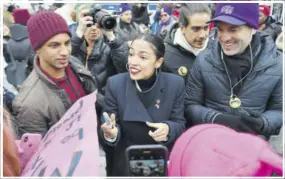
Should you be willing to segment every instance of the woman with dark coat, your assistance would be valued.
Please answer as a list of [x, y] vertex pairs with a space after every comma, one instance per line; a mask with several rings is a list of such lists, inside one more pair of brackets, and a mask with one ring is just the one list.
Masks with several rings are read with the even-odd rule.
[[[114, 147], [113, 156], [113, 165], [112, 176], [126, 176], [126, 168], [125, 151], [127, 147], [132, 145], [155, 144], [161, 144], [171, 149], [175, 141], [185, 129], [184, 108], [184, 98], [185, 88], [183, 79], [177, 75], [161, 72], [159, 69], [162, 64], [164, 59], [165, 47], [163, 41], [160, 37], [151, 34], [147, 34], [137, 38], [131, 43], [129, 52], [127, 51], [124, 53], [129, 53], [127, 67], [129, 72], [116, 75], [109, 78], [106, 87], [104, 112], [107, 112], [111, 120], [111, 124], [103, 123], [101, 126], [100, 137], [102, 137], [106, 144]], [[122, 45], [128, 45], [127, 43]]]

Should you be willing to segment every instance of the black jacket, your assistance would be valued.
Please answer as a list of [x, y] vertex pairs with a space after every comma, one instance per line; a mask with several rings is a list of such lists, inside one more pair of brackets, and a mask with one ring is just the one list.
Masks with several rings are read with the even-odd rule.
[[282, 32], [282, 24], [279, 22], [278, 22], [270, 16], [269, 16], [266, 21], [265, 24], [265, 29], [264, 27], [263, 32], [265, 32], [269, 34], [273, 39], [274, 41], [276, 40], [278, 35]]
[[[108, 78], [113, 75], [116, 74], [116, 71], [113, 64], [112, 59], [110, 48], [104, 41], [104, 39], [102, 35], [95, 43], [93, 50], [91, 54], [88, 59], [88, 68], [91, 73], [98, 83], [98, 89], [102, 91], [102, 94], [104, 94], [105, 88], [106, 83]], [[85, 67], [86, 62], [87, 50], [87, 46], [86, 41], [81, 38], [77, 37], [77, 35], [74, 35], [71, 40], [72, 44], [72, 55], [78, 58], [82, 63]]]
[[[126, 176], [125, 149], [130, 145], [153, 144], [158, 144], [148, 135], [148, 131], [152, 129], [146, 125], [145, 122], [164, 123], [168, 124], [170, 131], [168, 141], [160, 144], [166, 145], [170, 151], [176, 139], [181, 135], [185, 128], [185, 119], [183, 115], [184, 109], [184, 98], [185, 86], [182, 78], [172, 74], [159, 72], [158, 76], [154, 85], [148, 92], [139, 93], [134, 83], [130, 78], [129, 73], [118, 74], [110, 78], [108, 81], [106, 89], [105, 104], [104, 111], [110, 114], [113, 113], [116, 115], [117, 124], [119, 129], [119, 134], [115, 143], [110, 143], [105, 140], [106, 143], [114, 147], [114, 161], [113, 176]], [[143, 96], [147, 100], [146, 105], [139, 99]], [[101, 131], [100, 136], [104, 139], [102, 131]], [[139, 95], [143, 95], [140, 98]]]
[[[182, 47], [178, 45], [173, 43], [175, 35], [175, 33], [179, 27], [177, 22], [171, 29], [165, 38], [165, 43], [166, 50], [165, 48], [164, 62], [162, 66], [163, 71], [175, 74], [182, 76], [184, 79], [186, 84], [189, 72], [196, 58], [196, 57], [193, 53], [186, 50]], [[181, 67], [186, 67], [187, 71], [187, 73], [181, 73], [179, 74], [179, 69], [181, 69]]]
[[191, 121], [194, 124], [207, 123], [211, 123], [211, 119], [219, 112], [223, 113], [238, 114], [240, 109], [247, 111], [252, 111], [261, 114], [264, 121], [264, 127], [260, 134], [269, 137], [267, 136], [278, 134], [282, 124], [282, 101], [283, 97], [282, 82], [283, 71], [282, 73], [283, 62], [281, 53], [277, 51], [275, 44], [271, 37], [269, 35], [262, 33], [256, 33], [256, 36], [260, 36], [260, 49], [253, 54], [253, 60], [256, 59], [252, 71], [243, 82], [241, 87], [236, 95], [242, 100], [242, 106], [237, 109], [230, 108], [229, 103], [230, 96], [231, 94], [229, 81], [225, 69], [221, 60], [221, 48], [218, 41], [215, 42], [216, 44], [199, 54], [192, 68], [186, 87], [185, 112], [187, 119]]
[[118, 18], [117, 21], [117, 26], [115, 30], [114, 31], [115, 35], [121, 37], [123, 41], [130, 41], [134, 40], [134, 39], [142, 34], [142, 32], [139, 25], [136, 23], [132, 21], [130, 24], [128, 24], [120, 20], [122, 19]]
[[123, 41], [125, 40], [119, 35], [116, 35], [116, 37], [114, 41], [112, 42], [108, 42], [108, 44], [111, 49], [112, 60], [115, 68], [117, 72], [117, 73], [121, 73], [126, 72], [128, 71], [126, 67], [126, 65], [128, 61], [128, 56], [129, 46], [127, 41]]
[[133, 17], [133, 21], [137, 23], [138, 24], [143, 24], [148, 27], [150, 21], [148, 13], [147, 4], [142, 4], [142, 6], [141, 7], [133, 6], [132, 9]]

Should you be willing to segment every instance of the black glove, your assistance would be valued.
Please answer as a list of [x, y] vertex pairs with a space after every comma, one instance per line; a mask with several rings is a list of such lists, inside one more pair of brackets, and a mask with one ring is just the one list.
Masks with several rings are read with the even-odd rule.
[[217, 115], [213, 122], [214, 123], [223, 125], [231, 128], [237, 131], [238, 132], [255, 133], [248, 125], [245, 120], [243, 120], [241, 116], [237, 116], [229, 114], [220, 114], [218, 115]]
[[262, 128], [263, 130], [264, 122], [264, 121], [260, 114], [255, 112], [249, 111], [248, 110], [248, 115], [246, 114], [242, 114], [241, 116], [243, 121], [253, 130], [255, 134], [261, 134]]

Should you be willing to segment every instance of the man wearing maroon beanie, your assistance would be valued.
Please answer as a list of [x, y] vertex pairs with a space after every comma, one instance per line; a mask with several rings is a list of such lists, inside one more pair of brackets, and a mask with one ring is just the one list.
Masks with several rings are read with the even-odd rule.
[[274, 40], [274, 41], [276, 40], [278, 35], [282, 32], [282, 24], [278, 22], [270, 16], [270, 7], [265, 5], [260, 5], [259, 8], [259, 30], [265, 32], [271, 36]]
[[[51, 11], [42, 11], [32, 16], [29, 20], [27, 24], [28, 33], [32, 48], [36, 52], [36, 56], [34, 60], [34, 68], [33, 70], [21, 87], [18, 95], [13, 103], [13, 111], [17, 118], [16, 123], [19, 129], [20, 136], [21, 135], [28, 132], [31, 133], [39, 133], [44, 136], [51, 126], [55, 124], [71, 106], [76, 100], [96, 90], [96, 83], [90, 72], [85, 70], [79, 60], [71, 56], [71, 34], [65, 21], [61, 16]], [[97, 102], [102, 103], [102, 96], [98, 95]]]

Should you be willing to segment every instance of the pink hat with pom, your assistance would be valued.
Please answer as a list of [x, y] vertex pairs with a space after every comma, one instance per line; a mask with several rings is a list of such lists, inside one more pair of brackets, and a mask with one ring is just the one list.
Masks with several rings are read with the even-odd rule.
[[282, 166], [283, 159], [270, 148], [269, 143], [257, 136], [245, 133], [239, 133], [227, 127], [215, 124], [203, 124], [191, 128], [181, 135], [177, 140], [173, 148], [169, 158], [168, 175], [173, 176], [232, 176], [240, 177], [243, 176], [271, 176], [272, 172], [282, 176], [283, 171]]

